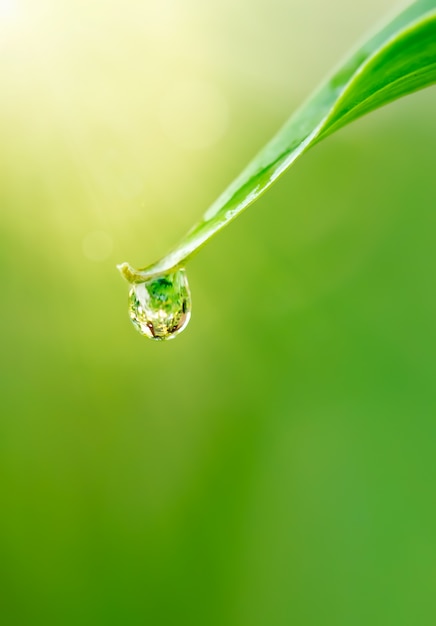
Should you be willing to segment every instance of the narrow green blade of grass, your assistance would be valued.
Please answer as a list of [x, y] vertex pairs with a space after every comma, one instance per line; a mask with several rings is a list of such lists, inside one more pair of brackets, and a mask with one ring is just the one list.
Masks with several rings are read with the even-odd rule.
[[436, 82], [436, 0], [420, 0], [414, 3], [370, 39], [341, 66], [309, 99], [289, 120], [206, 212], [201, 220], [169, 254], [156, 263], [142, 270], [135, 270], [125, 263], [118, 267], [124, 277], [133, 284], [184, 265], [189, 258], [214, 235], [250, 205], [303, 153], [320, 140], [361, 116], [392, 101]]

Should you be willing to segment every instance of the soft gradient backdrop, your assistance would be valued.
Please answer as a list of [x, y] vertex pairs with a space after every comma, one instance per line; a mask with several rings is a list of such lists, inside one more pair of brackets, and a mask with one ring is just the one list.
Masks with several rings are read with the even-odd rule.
[[202, 251], [189, 265], [194, 312], [188, 330], [173, 342], [153, 344], [136, 333], [127, 316], [127, 290], [114, 265], [124, 260], [143, 267], [168, 251], [319, 81], [372, 28], [402, 5], [393, 1], [295, 0], [153, 0], [0, 0], [0, 273], [1, 277], [0, 474], [0, 623], [9, 626], [434, 626], [436, 617], [436, 177], [436, 88], [421, 92], [362, 119], [313, 149], [254, 206]]

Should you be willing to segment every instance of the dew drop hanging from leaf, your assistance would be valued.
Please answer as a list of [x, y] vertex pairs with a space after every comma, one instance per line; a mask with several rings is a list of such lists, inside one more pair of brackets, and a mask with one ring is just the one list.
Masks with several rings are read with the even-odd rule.
[[151, 339], [160, 340], [172, 339], [187, 326], [191, 313], [191, 301], [189, 287], [185, 270], [180, 269], [172, 273], [155, 277], [150, 280], [133, 284], [129, 294], [129, 314], [132, 322], [139, 332]]
[[190, 311], [189, 290], [184, 270], [179, 269], [209, 240], [249, 206], [285, 171], [304, 153], [322, 139], [365, 114], [410, 93], [436, 83], [436, 0], [417, 0], [373, 36], [338, 69], [291, 117], [279, 131], [248, 165], [235, 181], [223, 192], [181, 242], [165, 257], [144, 269], [136, 270], [126, 263], [117, 266], [123, 276], [133, 286], [130, 293], [130, 313], [132, 321], [141, 333], [154, 339], [171, 338], [183, 329], [189, 321]]

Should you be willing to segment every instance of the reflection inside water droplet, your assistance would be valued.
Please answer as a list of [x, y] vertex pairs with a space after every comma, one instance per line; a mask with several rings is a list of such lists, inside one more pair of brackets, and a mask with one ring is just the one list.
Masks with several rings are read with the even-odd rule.
[[184, 329], [189, 321], [191, 313], [191, 301], [189, 287], [185, 270], [181, 269], [173, 273], [163, 275], [142, 283], [134, 284], [129, 294], [129, 312], [131, 320], [140, 333], [152, 339], [160, 340], [171, 339]]

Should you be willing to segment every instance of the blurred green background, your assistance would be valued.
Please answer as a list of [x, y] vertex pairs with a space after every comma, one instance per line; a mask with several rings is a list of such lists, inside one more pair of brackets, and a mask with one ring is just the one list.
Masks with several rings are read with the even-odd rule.
[[0, 622], [5, 625], [300, 626], [434, 625], [436, 617], [436, 387], [435, 205], [436, 89], [421, 92], [364, 118], [316, 147], [250, 209], [203, 250], [188, 266], [194, 306], [190, 328], [173, 342], [155, 344], [137, 334], [127, 317], [127, 290], [114, 265], [124, 260], [141, 267], [159, 258], [177, 241], [295, 108], [356, 42], [399, 5], [391, 0], [372, 0], [357, 5], [343, 1], [249, 0], [213, 2], [160, 0], [97, 2], [0, 0], [0, 251], [1, 295], [0, 540]]

